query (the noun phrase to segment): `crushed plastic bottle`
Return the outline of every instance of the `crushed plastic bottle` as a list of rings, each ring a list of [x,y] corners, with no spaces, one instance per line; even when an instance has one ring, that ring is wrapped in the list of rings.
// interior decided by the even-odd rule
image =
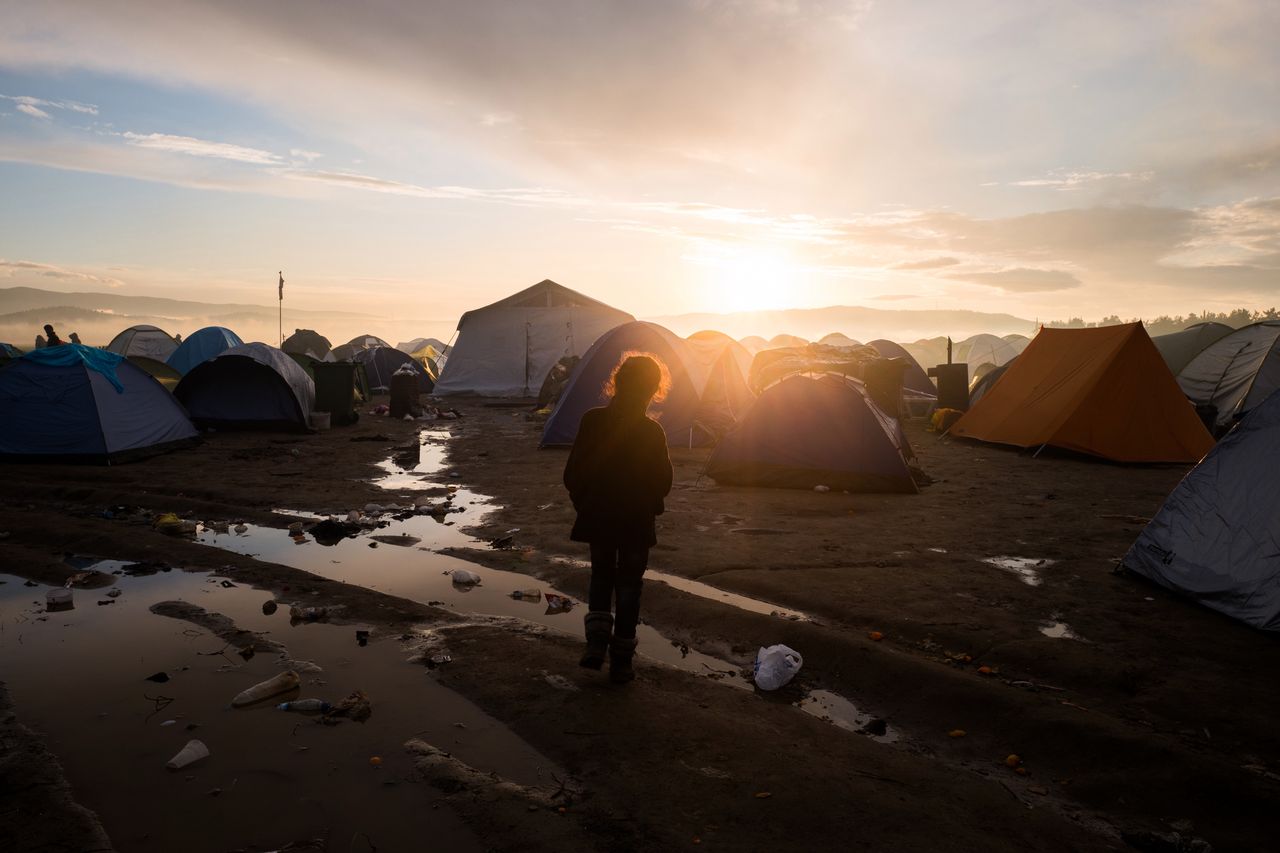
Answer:
[[[166,767],[171,770],[176,770],[184,768],[206,758],[210,755],[209,749],[201,740],[192,739],[174,757],[167,762]]]
[[[290,619],[309,622],[324,620],[327,614],[327,609],[323,607],[305,607],[291,606],[290,611]]]
[[[327,713],[332,710],[332,704],[323,700],[311,698],[312,699],[303,699],[286,702],[277,705],[277,709],[282,711],[308,714]]]
[[[298,688],[300,684],[300,676],[295,672],[291,670],[280,674],[268,680],[255,685],[239,693],[232,701],[232,706],[237,708],[253,704]]]
[[[524,601],[537,602],[541,600],[542,596],[541,591],[535,588],[519,590],[511,592],[511,598]]]

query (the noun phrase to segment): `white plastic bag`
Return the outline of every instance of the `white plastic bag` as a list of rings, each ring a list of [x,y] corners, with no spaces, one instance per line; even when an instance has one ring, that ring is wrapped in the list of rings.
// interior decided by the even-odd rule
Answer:
[[[775,690],[787,684],[801,668],[803,660],[801,654],[786,645],[780,645],[759,648],[754,668],[754,681],[759,688],[766,691]]]
[[[481,578],[477,573],[464,569],[454,569],[451,576],[452,583],[459,586],[473,586],[481,583]]]

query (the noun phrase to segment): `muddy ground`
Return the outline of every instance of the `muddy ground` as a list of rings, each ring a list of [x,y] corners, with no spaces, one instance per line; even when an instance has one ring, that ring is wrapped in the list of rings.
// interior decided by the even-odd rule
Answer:
[[[786,643],[805,656],[798,680],[772,695],[731,688],[720,680],[642,658],[636,683],[620,688],[576,666],[577,642],[566,634],[511,622],[472,620],[456,610],[369,589],[354,572],[348,582],[155,532],[143,511],[283,527],[291,520],[272,509],[327,511],[415,496],[372,484],[393,448],[415,445],[421,424],[365,416],[357,426],[308,435],[215,434],[197,448],[117,467],[8,466],[0,526],[0,566],[11,575],[58,583],[74,573],[66,554],[87,554],[225,574],[288,601],[345,607],[337,619],[409,638],[434,625],[452,659],[428,677],[473,703],[565,773],[557,790],[480,786],[432,758],[406,713],[380,724],[416,766],[422,802],[448,806],[482,850],[826,849],[909,850],[1272,850],[1280,791],[1280,735],[1273,723],[1280,649],[1274,639],[1112,569],[1185,468],[1118,466],[1047,452],[1040,454],[934,437],[915,422],[907,430],[931,483],[915,495],[859,495],[719,487],[701,474],[705,451],[674,450],[677,478],[650,567],[803,613],[805,621],[752,612],[651,580],[644,591],[643,618],[668,640],[748,670],[757,646]],[[472,532],[482,541],[449,548],[483,574],[485,567],[523,573],[580,599],[586,592],[585,548],[566,541],[572,514],[559,480],[565,453],[536,449],[540,428],[519,409],[465,399],[462,420],[429,425],[451,432],[441,479],[493,497],[493,507]],[[85,823],[57,784],[34,784],[6,815],[5,849],[78,849],[57,833]],[[847,730],[793,707],[811,691],[828,691],[851,700],[897,740]],[[117,850],[148,849],[125,815],[96,795],[92,769],[65,774],[82,806],[99,809]],[[23,756],[38,740],[4,731],[0,791],[24,787]],[[55,722],[26,715],[19,695],[9,725],[53,731]],[[405,565],[429,568],[440,555],[409,549]],[[238,849],[277,849],[302,839],[278,839]],[[1025,557],[1021,572],[982,561]],[[509,550],[483,546],[517,528]],[[341,813],[346,799],[339,789],[325,808]],[[191,820],[209,819],[195,803]]]

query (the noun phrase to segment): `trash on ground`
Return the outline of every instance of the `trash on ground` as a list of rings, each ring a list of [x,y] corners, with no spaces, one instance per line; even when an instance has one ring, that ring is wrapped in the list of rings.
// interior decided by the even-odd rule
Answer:
[[[370,634],[369,630],[355,630],[355,637],[358,645],[361,647],[367,646]]]
[[[300,684],[300,679],[297,673],[291,670],[282,673],[268,680],[259,683],[239,693],[232,701],[232,707],[244,707],[287,692],[298,688]]]
[[[146,677],[145,680],[157,683],[165,683],[169,681],[170,677],[167,672],[161,671]]]
[[[328,609],[324,607],[305,607],[291,606],[290,611],[291,620],[311,622],[324,620],[328,614]]]
[[[65,588],[50,590],[46,595],[46,609],[50,611],[57,611],[74,609],[73,593],[71,589]]]
[[[200,740],[192,739],[171,759],[167,762],[166,767],[171,770],[179,770],[208,757],[210,753],[206,745]]]
[[[464,569],[456,569],[451,572],[451,579],[453,584],[463,586],[469,586],[481,584],[481,578],[477,573]]]
[[[572,610],[574,601],[566,596],[554,593],[545,593],[545,598],[547,606],[546,615],[552,615],[560,613],[566,613]]]
[[[110,598],[114,598],[118,597],[122,594],[122,590],[115,588],[105,593],[106,596]]]
[[[796,651],[785,645],[779,644],[767,647],[761,647],[758,651],[754,667],[754,681],[759,688],[766,691],[775,690],[789,683],[802,666],[802,656]]]
[[[329,713],[333,708],[332,704],[323,700],[312,698],[281,702],[276,708],[282,711],[309,714]]]
[[[542,594],[540,590],[535,588],[520,590],[516,590],[511,593],[510,597],[516,600],[520,600],[532,602],[537,602],[541,600]]]
[[[813,491],[820,493],[827,493],[831,491],[830,487],[825,485],[817,485],[813,487]]]
[[[339,702],[325,716],[325,721],[335,724],[342,718],[350,719],[356,722],[364,722],[372,715],[372,706],[369,697],[361,690],[357,689]]]

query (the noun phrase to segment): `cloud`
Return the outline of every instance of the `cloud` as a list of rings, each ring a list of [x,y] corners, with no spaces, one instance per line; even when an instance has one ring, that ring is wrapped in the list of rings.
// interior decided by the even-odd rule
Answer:
[[[105,285],[114,288],[122,287],[124,282],[117,278],[73,271],[56,265],[19,260],[11,261],[0,258],[0,277],[25,281],[33,281],[38,278],[44,278],[75,282],[82,282]]]
[[[988,272],[958,273],[945,276],[950,279],[994,287],[1008,292],[1027,293],[1063,290],[1080,286],[1081,282],[1074,274],[1065,271],[1028,268],[1014,268]]]
[[[291,148],[289,153],[291,157],[310,162],[322,158],[324,155],[318,152],[297,148]]]
[[[25,103],[19,103],[16,108],[17,110],[35,118],[48,120],[52,117],[48,113],[33,105]]]
[[[892,265],[890,269],[901,270],[927,270],[940,268],[957,265],[961,262],[957,258],[951,257],[937,257],[918,261],[905,261]]]
[[[1056,169],[1041,177],[1010,182],[1009,186],[1024,187],[1046,188],[1062,191],[1073,191],[1086,185],[1104,182],[1150,182],[1155,176],[1154,171],[1129,172],[1072,171],[1061,169]]]
[[[16,103],[19,110],[33,114],[29,110],[34,109],[45,117],[49,117],[45,109],[57,109],[98,116],[99,110],[98,106],[67,100],[49,100],[28,96],[13,96],[0,94],[0,100],[8,100]]]
[[[143,134],[126,132],[122,135],[131,144],[141,147],[201,157],[213,158],[258,165],[272,165],[284,161],[280,156],[267,151],[233,144],[203,140],[192,137],[157,133]]]

